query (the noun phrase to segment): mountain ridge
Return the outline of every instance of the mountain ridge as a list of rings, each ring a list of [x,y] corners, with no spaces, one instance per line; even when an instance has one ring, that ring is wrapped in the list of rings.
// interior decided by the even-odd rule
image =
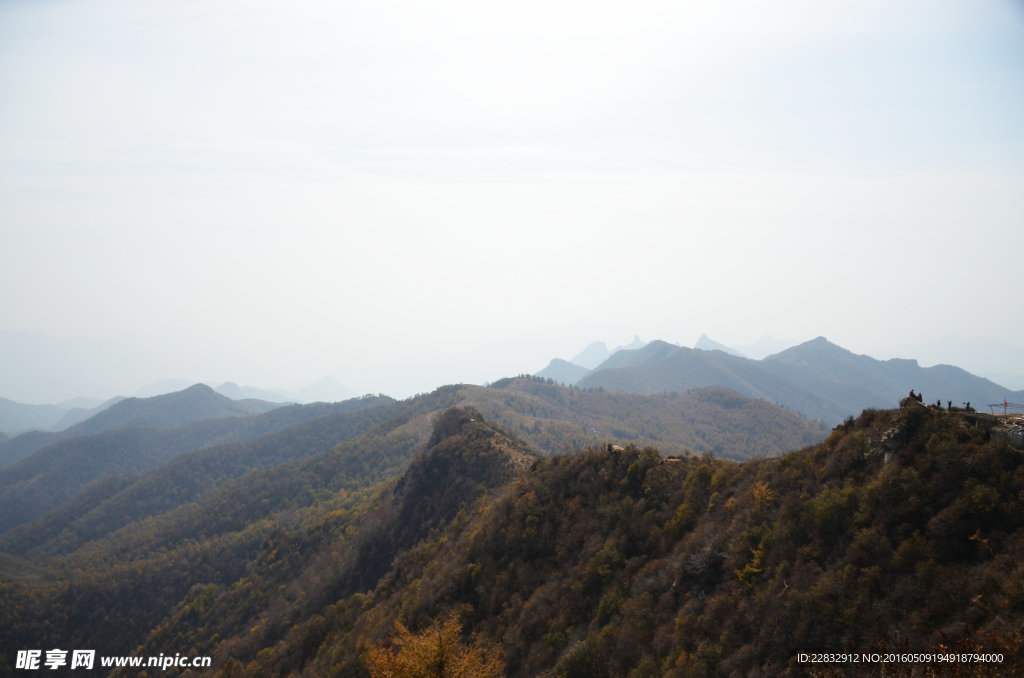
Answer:
[[[470,408],[527,443],[538,453],[549,456],[597,444],[658,444],[668,454],[713,454],[728,457],[776,456],[821,438],[828,429],[770,404],[718,388],[660,397],[606,392],[585,392],[525,378],[503,380],[488,388],[470,385],[450,386],[404,401],[367,397],[344,403],[282,407],[248,419],[220,419],[165,431],[126,429],[62,441],[0,471],[0,520],[0,549],[20,554],[50,554],[83,545],[133,521],[165,513],[186,502],[196,500],[249,471],[310,456],[370,434],[370,429],[387,421],[400,422],[409,440],[427,440],[429,416],[453,406]],[[130,483],[96,500],[91,482],[103,484],[105,475],[136,474]],[[390,435],[382,429],[374,436]]]
[[[81,397],[52,404],[27,404],[0,397],[0,431],[9,437],[28,432],[59,432],[90,418],[120,401],[128,399],[144,400],[182,392],[198,384],[179,379],[166,379],[140,388],[130,397],[119,395],[101,401]],[[282,389],[242,386],[230,381],[224,382],[211,390],[234,401],[261,401],[278,404],[324,402],[342,402],[359,396],[334,379],[326,376],[316,382],[291,393]]]
[[[694,348],[702,350],[716,350],[740,357],[747,357],[740,351],[724,344],[715,341],[709,338],[707,334],[702,334],[694,346]]]
[[[271,435],[283,429],[300,426],[305,422],[356,411],[391,400],[371,397],[333,404],[294,406],[273,409],[251,417],[238,416],[196,421],[176,428],[162,429],[131,427],[61,439],[8,466],[0,468],[0,532],[34,520],[53,510],[107,475],[143,472],[172,462],[178,456],[213,445],[239,443]],[[165,491],[187,496],[185,489],[189,484],[178,480],[162,489],[153,488],[136,502],[143,505]],[[242,463],[242,469],[251,468],[257,461],[253,458]],[[209,479],[217,476],[212,469],[205,474]]]
[[[230,417],[245,417],[264,413],[280,407],[283,403],[274,403],[251,399],[236,401],[217,393],[206,384],[196,384],[181,391],[145,398],[133,398],[113,399],[94,411],[91,416],[60,431],[30,431],[0,442],[0,468],[7,466],[47,446],[72,438],[127,428],[139,428],[170,429],[201,421]]]
[[[993,402],[1024,399],[1024,391],[1016,392],[952,366],[921,367],[915,359],[879,360],[852,352],[830,342],[824,337],[818,337],[758,360],[754,360],[723,351],[686,348],[660,341],[652,341],[642,349],[619,351],[572,384],[584,388],[604,388],[628,392],[649,394],[715,385],[727,387],[751,397],[762,398],[817,419],[833,424],[868,407],[886,407],[913,388],[954,407],[971,403],[976,408]],[[539,376],[550,376],[552,372],[542,372]]]
[[[92,417],[71,427],[67,431],[74,435],[80,435],[100,432],[117,428],[138,427],[172,428],[197,421],[232,416],[246,416],[263,413],[280,406],[280,404],[251,399],[236,401],[220,394],[206,384],[197,383],[181,391],[144,398],[124,398]]]

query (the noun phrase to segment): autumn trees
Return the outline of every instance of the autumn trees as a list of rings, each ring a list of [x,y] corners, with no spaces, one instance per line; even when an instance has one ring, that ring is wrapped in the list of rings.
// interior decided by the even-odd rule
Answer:
[[[502,661],[499,649],[481,644],[472,638],[468,643],[461,636],[462,626],[458,613],[453,612],[443,619],[436,619],[420,633],[413,633],[400,622],[395,622],[396,634],[389,645],[376,644],[368,648],[364,656],[365,664],[372,678],[496,678],[501,675]]]

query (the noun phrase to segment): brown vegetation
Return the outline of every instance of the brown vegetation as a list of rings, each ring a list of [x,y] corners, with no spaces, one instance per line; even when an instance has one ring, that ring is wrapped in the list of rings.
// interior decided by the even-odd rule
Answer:
[[[521,444],[471,410],[453,411],[438,419],[432,443],[401,478],[370,485],[389,464],[370,461],[366,447],[341,448],[330,456],[242,479],[199,509],[137,526],[98,547],[50,563],[47,586],[9,584],[0,589],[0,626],[14,647],[92,647],[154,655],[166,651],[213,655],[215,673],[252,675],[369,676],[438,631],[471,650],[477,668],[494,666],[497,649],[507,676],[665,677],[829,674],[797,660],[801,652],[972,652],[1001,655],[1001,662],[967,667],[960,663],[844,667],[841,672],[884,675],[1020,675],[1024,667],[1024,466],[1021,451],[983,420],[927,408],[866,412],[841,424],[820,444],[777,458],[740,463],[704,455],[667,461],[653,448],[599,448],[518,465],[508,451],[526,454]],[[374,443],[382,458],[398,458],[408,440],[383,436]],[[468,640],[452,628],[452,611],[471,633]]]

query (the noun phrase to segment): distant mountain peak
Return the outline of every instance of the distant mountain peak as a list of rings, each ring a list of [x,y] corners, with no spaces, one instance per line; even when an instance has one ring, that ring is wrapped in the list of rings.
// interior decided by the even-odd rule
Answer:
[[[641,348],[649,342],[644,342],[639,335],[634,335],[633,340],[627,345],[618,347],[616,350],[633,350]]]
[[[855,355],[851,351],[831,342],[825,336],[819,336],[812,339],[801,343],[769,356],[764,360],[788,360],[797,359],[810,353],[819,354],[826,352],[837,355],[847,355],[851,356]]]
[[[573,385],[591,371],[580,365],[557,358],[555,358],[542,370],[536,373],[536,376],[552,379],[555,382],[566,385]]]
[[[715,341],[709,338],[707,334],[702,334],[693,348],[700,350],[713,351],[720,351],[739,357],[745,357],[741,352],[728,346]]]
[[[667,356],[680,350],[681,347],[662,340],[655,340],[635,349],[617,350],[593,372],[614,368],[633,367],[643,364],[660,360]]]
[[[643,351],[654,352],[666,349],[672,349],[679,348],[679,346],[663,340],[653,340],[653,341],[645,343],[635,348],[622,349],[620,350]]]
[[[223,383],[215,388],[214,390],[218,393],[234,400],[239,400],[245,397],[241,388],[236,383],[228,381]]]
[[[612,354],[603,341],[595,341],[585,347],[586,348],[569,361],[570,362],[588,369],[594,368],[608,358]]]
[[[236,382],[228,381],[217,386],[214,390],[218,393],[234,400],[254,399],[272,402],[287,402],[293,399],[285,393],[280,391],[249,386],[239,386]]]
[[[230,416],[246,416],[276,408],[278,404],[254,400],[238,402],[218,393],[207,384],[197,383],[182,390],[146,398],[131,397],[116,402],[108,408],[68,429],[69,434],[81,435],[119,428],[139,427],[171,428],[195,421]]]
[[[436,414],[434,418],[431,436],[427,444],[428,448],[436,446],[443,440],[461,434],[464,428],[471,423],[478,422],[483,422],[483,418],[474,407],[468,405],[463,407],[453,407]]]
[[[631,351],[640,349],[648,345],[648,342],[643,341],[639,335],[634,335],[633,340],[629,344],[616,347],[614,350],[609,350],[606,344],[601,341],[595,341],[590,344],[581,352],[569,361],[573,364],[592,370],[599,366],[615,354],[621,351]]]
[[[494,486],[511,480],[516,470],[527,466],[538,459],[522,440],[513,438],[496,426],[486,421],[472,404],[447,409],[435,415],[431,437],[424,451],[407,471],[397,490],[408,489],[409,480],[418,475],[422,476],[422,492],[436,497],[430,504],[437,503],[437,493],[449,495],[459,504],[467,498],[452,490],[453,486],[470,481],[470,485],[483,484],[468,494],[479,493],[486,486]],[[422,467],[427,473],[417,473],[417,467]],[[438,482],[440,478],[446,478],[447,482]]]

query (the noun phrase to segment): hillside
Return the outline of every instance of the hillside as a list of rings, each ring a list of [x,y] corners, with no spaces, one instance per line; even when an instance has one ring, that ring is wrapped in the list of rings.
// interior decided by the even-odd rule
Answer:
[[[826,675],[833,668],[798,663],[799,652],[973,652],[1002,654],[1000,664],[933,664],[934,675],[1019,675],[1024,668],[1024,463],[996,418],[939,410],[908,402],[903,410],[867,411],[835,428],[825,441],[782,457],[739,463],[708,457],[666,459],[650,448],[592,449],[581,454],[531,461],[528,449],[473,410],[451,410],[435,416],[433,432],[404,472],[387,471],[402,438],[390,434],[239,479],[197,503],[123,531],[87,549],[40,565],[14,561],[14,581],[0,588],[0,623],[13,647],[73,646],[120,654],[130,646],[141,656],[173,651],[214,658],[210,675],[365,676],[364,653],[369,644],[388,641],[398,620],[415,631],[455,610],[476,644],[501,649],[506,676]],[[880,664],[840,667],[874,675]],[[17,578],[31,566],[37,578],[30,584]],[[925,665],[902,666],[923,673]]]
[[[67,410],[51,428],[55,431],[61,431],[77,424],[83,422],[124,399],[124,397],[118,396],[107,400],[94,406],[86,407],[73,407]]]
[[[460,386],[458,403],[475,407],[486,417],[523,439],[533,448],[547,455],[577,450],[599,443],[654,445],[667,454],[709,453],[735,459],[780,455],[819,439],[828,431],[825,426],[767,402],[746,397],[724,388],[697,389],[687,393],[667,393],[645,396],[618,392],[563,387],[535,378],[500,379],[489,387]]]
[[[507,483],[531,458],[524,445],[484,422],[473,410],[450,410],[434,419],[433,435],[425,442],[408,427],[415,420],[405,417],[385,422],[359,440],[344,443],[323,454],[248,474],[197,500],[159,516],[142,520],[76,553],[51,561],[46,575],[55,587],[40,590],[36,573],[30,582],[0,588],[0,628],[13,630],[5,640],[45,636],[62,637],[113,652],[117,645],[134,648],[180,600],[188,600],[204,587],[236,584],[230,593],[253,609],[280,594],[279,589],[261,589],[268,576],[303,588],[301,607],[324,604],[324,596],[349,595],[360,589],[359,581],[370,587],[387,571],[393,554],[413,547],[434,530],[444,527],[465,506],[490,487]],[[35,598],[37,605],[68,605],[61,611],[36,607],[34,614],[16,603],[23,594]],[[133,601],[115,621],[97,624],[118,601]],[[11,559],[10,578],[28,570],[23,561]],[[221,620],[229,626],[238,615]],[[335,540],[342,533],[353,539]],[[316,524],[313,533],[304,528]]]
[[[384,439],[389,450],[384,468],[393,473],[408,464],[413,450],[425,442],[429,433],[429,421],[425,412],[393,402],[371,404],[372,398],[363,398],[368,406],[326,416],[285,428],[253,440],[211,446],[189,452],[143,474],[112,474],[94,482],[56,508],[32,521],[0,535],[0,550],[29,557],[47,557],[73,552],[133,524],[149,520],[171,520],[176,510],[199,502],[242,477],[287,464],[299,464],[340,447],[355,449],[374,448]],[[363,460],[361,473],[366,474],[375,466]]]
[[[147,427],[166,429],[173,428],[197,421],[235,416],[247,416],[264,413],[280,406],[281,404],[257,400],[233,400],[216,392],[206,384],[196,384],[186,389],[148,398],[127,398],[119,401],[100,413],[68,429],[68,434],[82,435],[124,428]]]
[[[0,469],[0,533],[33,520],[58,507],[94,482],[111,475],[146,471],[171,461],[180,455],[212,445],[221,445],[264,437],[277,431],[334,415],[341,415],[393,401],[387,398],[367,397],[341,403],[283,407],[249,417],[233,416],[217,419],[204,419],[172,429],[140,428],[132,427],[63,439],[39,450],[18,462]],[[147,505],[169,492],[183,500],[188,495],[184,488],[193,486],[180,475],[165,479],[166,484],[152,490],[134,506]],[[252,453],[241,465],[239,473],[258,467],[260,458]],[[217,469],[204,468],[204,483],[213,483],[220,475]],[[328,449],[341,439],[332,437],[312,450],[316,452]],[[278,439],[278,451],[291,450]],[[187,475],[197,475],[201,472],[196,466]],[[33,528],[30,533],[38,537],[41,533]]]
[[[989,674],[984,667],[961,665],[959,675],[1021,675],[1020,633],[1024,630],[1024,512],[1024,469],[1019,448],[1012,447],[990,420],[934,411],[910,403],[906,411],[868,412],[836,429],[823,444],[776,459],[739,464],[703,459],[667,463],[651,451],[599,452],[541,462],[524,481],[460,526],[408,557],[370,597],[372,609],[347,618],[346,624],[369,638],[389,631],[379,620],[397,617],[414,629],[452,608],[463,610],[468,627],[504,650],[508,675],[624,676],[631,675],[805,675],[808,668],[795,662],[798,652],[829,650],[978,651],[1004,653],[1004,661]],[[304,671],[312,676],[334,656],[355,656],[358,646],[337,635],[324,640]],[[413,584],[417,592],[412,605],[407,598]]]

